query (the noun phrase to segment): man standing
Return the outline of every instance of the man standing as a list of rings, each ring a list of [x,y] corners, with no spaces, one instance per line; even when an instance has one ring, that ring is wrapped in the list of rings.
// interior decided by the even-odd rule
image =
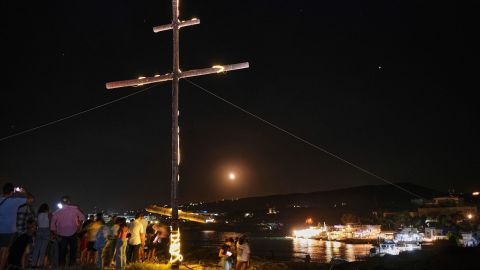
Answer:
[[[248,268],[250,259],[250,247],[248,243],[248,241],[245,236],[243,236],[239,238],[239,239],[237,247],[237,261],[235,269],[238,270],[244,270]]]
[[[27,193],[27,199],[26,203],[18,207],[16,220],[17,232],[19,235],[27,232],[27,222],[32,221],[36,221],[35,211],[34,210],[32,206],[34,201],[34,197],[31,193]]]
[[[130,233],[131,235],[129,240],[128,241],[129,248],[128,251],[127,258],[130,263],[139,261],[139,251],[141,246],[144,246],[145,242],[145,236],[143,226],[140,222],[140,214],[136,214],[135,219],[131,224],[130,227]]]
[[[3,187],[3,194],[0,198],[0,265],[0,269],[4,269],[8,256],[8,251],[16,236],[16,220],[18,207],[26,202],[27,200],[25,197],[25,190],[21,188],[15,188],[12,183],[6,183]]]
[[[65,266],[66,262],[67,246],[70,250],[69,263],[70,266],[76,264],[77,244],[77,231],[81,223],[85,220],[85,216],[81,210],[75,205],[71,205],[71,201],[69,196],[62,196],[62,207],[52,214],[53,215],[50,228],[54,236],[58,237],[59,255],[59,266]]]
[[[140,249],[140,261],[144,261],[145,257],[145,243],[149,241],[147,234],[148,221],[145,218],[143,213],[140,213],[139,220],[139,221],[142,225],[143,229],[143,232],[145,240]]]

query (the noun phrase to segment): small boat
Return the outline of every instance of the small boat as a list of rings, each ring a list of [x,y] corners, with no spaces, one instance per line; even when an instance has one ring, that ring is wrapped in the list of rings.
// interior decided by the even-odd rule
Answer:
[[[398,248],[400,252],[408,251],[421,250],[421,246],[419,242],[397,242],[396,244],[397,250]]]
[[[397,255],[401,252],[400,251],[394,242],[390,240],[386,240],[386,241],[380,243],[370,249],[370,255],[371,257],[376,256],[383,256],[387,254],[390,255]]]

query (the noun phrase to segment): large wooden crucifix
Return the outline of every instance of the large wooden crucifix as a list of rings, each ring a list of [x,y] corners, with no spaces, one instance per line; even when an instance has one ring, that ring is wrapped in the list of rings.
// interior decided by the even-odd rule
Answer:
[[[111,89],[123,87],[143,85],[165,81],[172,80],[172,125],[171,129],[172,137],[172,167],[171,190],[171,201],[172,213],[170,243],[170,261],[172,268],[177,269],[183,258],[180,252],[180,239],[177,192],[179,179],[179,164],[180,158],[178,116],[179,112],[178,100],[179,94],[179,80],[182,78],[192,77],[241,69],[250,67],[248,62],[229,65],[219,65],[208,68],[198,69],[186,71],[181,71],[179,64],[179,29],[183,27],[199,24],[201,20],[195,19],[184,21],[179,20],[179,0],[172,0],[172,20],[171,24],[154,27],[153,30],[155,33],[168,30],[173,30],[173,68],[171,73],[159,76],[112,82],[106,84],[106,89]]]

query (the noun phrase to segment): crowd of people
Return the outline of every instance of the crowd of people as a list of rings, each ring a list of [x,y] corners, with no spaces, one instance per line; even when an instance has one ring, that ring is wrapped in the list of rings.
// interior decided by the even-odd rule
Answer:
[[[72,204],[70,196],[63,196],[58,209],[53,213],[47,203],[41,203],[36,213],[33,207],[35,199],[33,195],[23,188],[17,187],[10,183],[6,183],[3,187],[3,192],[0,198],[0,269],[53,268],[76,265],[96,265],[100,270],[108,267],[118,269],[125,269],[127,263],[132,263],[145,261],[158,262],[159,257],[167,257],[169,238],[169,233],[167,227],[154,223],[149,224],[142,213],[138,213],[135,218],[127,222],[125,217],[112,216],[107,224],[102,213],[86,216],[79,206]],[[217,254],[220,258],[219,266],[226,270],[243,270],[248,268],[250,260],[250,249],[247,237],[227,238]]]
[[[3,187],[3,192],[0,198],[0,270],[9,269],[40,268],[71,266],[76,264],[87,265],[96,265],[100,269],[111,267],[117,269],[125,269],[127,263],[158,260],[158,256],[166,256],[169,235],[167,227],[154,223],[149,224],[142,213],[137,214],[128,224],[125,217],[112,216],[108,223],[105,222],[103,214],[91,215],[87,218],[79,206],[72,204],[70,196],[63,196],[58,210],[52,212],[47,203],[42,203],[36,213],[33,208],[34,196],[23,188],[17,187],[10,183],[6,183]]]
[[[241,237],[233,239],[234,238],[227,238],[221,248],[220,248],[218,256],[220,257],[219,266],[223,267],[224,270],[244,270],[248,268],[250,263],[250,248],[247,237],[245,235]]]

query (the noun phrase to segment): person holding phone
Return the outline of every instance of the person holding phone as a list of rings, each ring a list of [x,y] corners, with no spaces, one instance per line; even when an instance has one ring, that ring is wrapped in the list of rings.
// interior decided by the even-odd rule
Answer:
[[[0,197],[0,265],[0,269],[4,269],[5,265],[7,261],[9,248],[13,243],[17,235],[17,228],[16,223],[17,211],[18,207],[26,203],[27,201],[24,188],[16,187],[11,183],[6,183],[3,187],[3,193]]]
[[[231,270],[233,265],[233,256],[232,258],[233,252],[233,242],[234,242],[232,238],[227,238],[229,239],[226,239],[219,252],[220,262],[219,261],[219,266],[223,267],[224,270]]]

